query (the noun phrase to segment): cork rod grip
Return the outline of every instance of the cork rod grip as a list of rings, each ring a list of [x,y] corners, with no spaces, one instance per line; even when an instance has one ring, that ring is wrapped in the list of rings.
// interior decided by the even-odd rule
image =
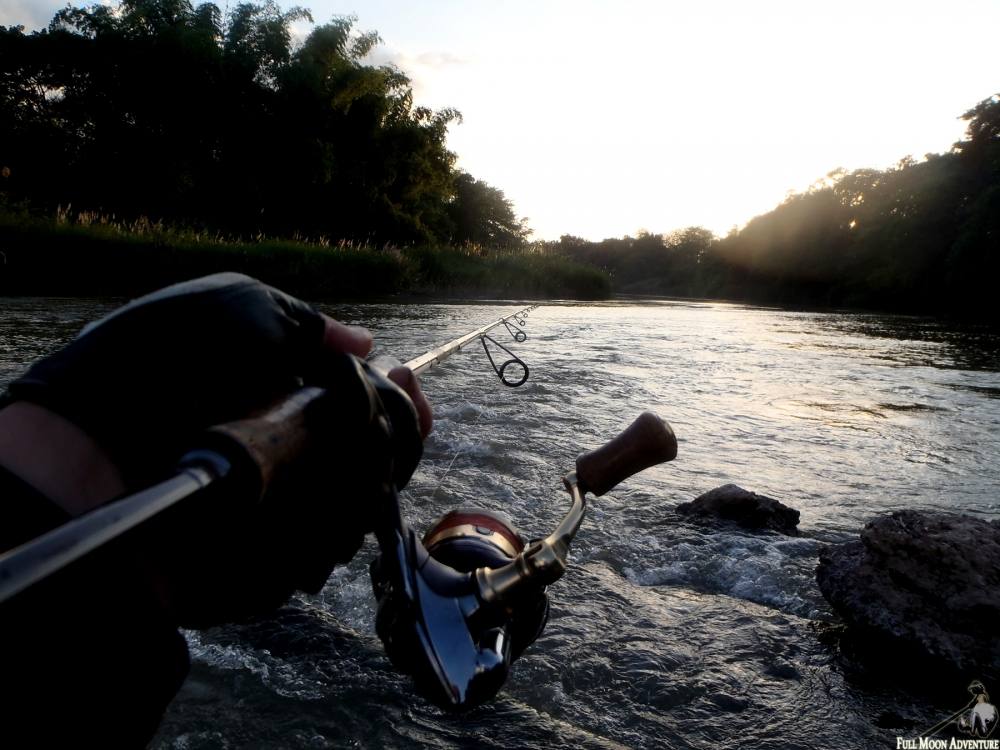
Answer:
[[[576,474],[583,488],[596,496],[601,496],[625,479],[653,465],[672,460],[677,454],[677,441],[672,429],[663,419],[650,412],[644,412],[625,430],[604,446],[578,456],[576,463]]]
[[[231,455],[234,449],[250,462],[258,476],[257,484],[262,495],[281,471],[296,460],[304,451],[312,436],[308,427],[307,412],[313,403],[326,394],[321,388],[307,387],[282,398],[260,413],[249,418],[215,426],[208,431],[208,437],[215,437],[215,447],[222,447],[224,455]]]

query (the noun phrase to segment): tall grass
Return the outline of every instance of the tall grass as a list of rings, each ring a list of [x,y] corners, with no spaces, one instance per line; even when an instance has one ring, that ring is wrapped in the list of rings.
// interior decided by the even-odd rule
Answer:
[[[96,213],[60,209],[54,217],[40,217],[23,210],[0,208],[0,294],[71,295],[136,295],[181,280],[223,270],[244,272],[307,299],[368,298],[400,293],[423,295],[593,299],[610,296],[610,279],[600,271],[559,257],[522,250],[490,250],[480,247],[394,247],[298,236],[288,239],[257,236],[242,238],[165,225],[142,218],[128,222]]]

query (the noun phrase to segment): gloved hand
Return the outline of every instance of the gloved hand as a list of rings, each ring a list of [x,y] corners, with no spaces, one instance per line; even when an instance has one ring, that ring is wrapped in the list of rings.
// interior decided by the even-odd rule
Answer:
[[[129,491],[141,489],[169,476],[178,460],[206,427],[243,418],[303,385],[331,386],[334,407],[343,373],[343,353],[365,356],[372,342],[367,332],[337,324],[301,301],[247,277],[234,274],[220,274],[167,288],[135,301],[91,325],[63,349],[37,363],[9,386],[5,401],[27,400],[65,417],[94,439],[118,468]],[[147,550],[156,552],[159,582],[180,623],[203,626],[277,605],[296,588],[317,591],[335,563],[351,559],[371,525],[371,477],[366,469],[369,448],[345,430],[334,444],[314,452],[257,507],[219,514],[215,508],[232,508],[232,502],[213,502],[213,490],[198,504],[189,503],[154,524]],[[405,386],[418,409],[423,435],[430,429],[429,408],[408,370],[389,374]],[[343,393],[357,397],[358,390],[341,382]]]
[[[331,360],[340,350],[363,357],[371,347],[371,337],[365,330],[339,325],[301,301],[243,275],[226,273],[172,286],[137,300],[86,327],[80,335],[61,350],[35,364],[8,387],[9,398],[32,401],[68,418],[95,439],[107,452],[123,474],[129,490],[145,486],[168,473],[192,437],[207,426],[243,417],[303,384],[322,384]]]

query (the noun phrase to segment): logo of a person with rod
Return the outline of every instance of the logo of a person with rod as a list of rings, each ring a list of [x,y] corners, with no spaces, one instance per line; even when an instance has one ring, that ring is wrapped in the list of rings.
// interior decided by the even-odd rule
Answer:
[[[1000,716],[996,707],[990,703],[990,698],[982,682],[975,680],[967,688],[972,697],[968,704],[950,716],[920,735],[919,740],[907,740],[897,737],[897,748],[966,747],[991,747],[998,741],[982,742],[992,734],[998,723]],[[971,740],[952,740],[952,744],[948,744],[943,740],[939,740],[940,745],[929,741],[952,724],[960,733],[977,739]]]

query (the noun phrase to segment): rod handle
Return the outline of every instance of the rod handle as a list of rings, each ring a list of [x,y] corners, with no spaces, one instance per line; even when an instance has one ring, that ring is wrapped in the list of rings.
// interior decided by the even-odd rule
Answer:
[[[325,390],[317,387],[306,387],[282,398],[256,415],[212,427],[205,436],[205,447],[218,451],[231,460],[236,457],[238,466],[251,470],[258,495],[263,496],[276,476],[303,453],[313,436],[309,426],[308,414],[315,403],[326,395]]]
[[[648,411],[642,413],[632,424],[616,437],[601,447],[581,455],[576,459],[576,472],[583,488],[596,496],[601,496],[625,479],[651,466],[674,459],[677,454],[677,441],[671,426],[658,416]]]

